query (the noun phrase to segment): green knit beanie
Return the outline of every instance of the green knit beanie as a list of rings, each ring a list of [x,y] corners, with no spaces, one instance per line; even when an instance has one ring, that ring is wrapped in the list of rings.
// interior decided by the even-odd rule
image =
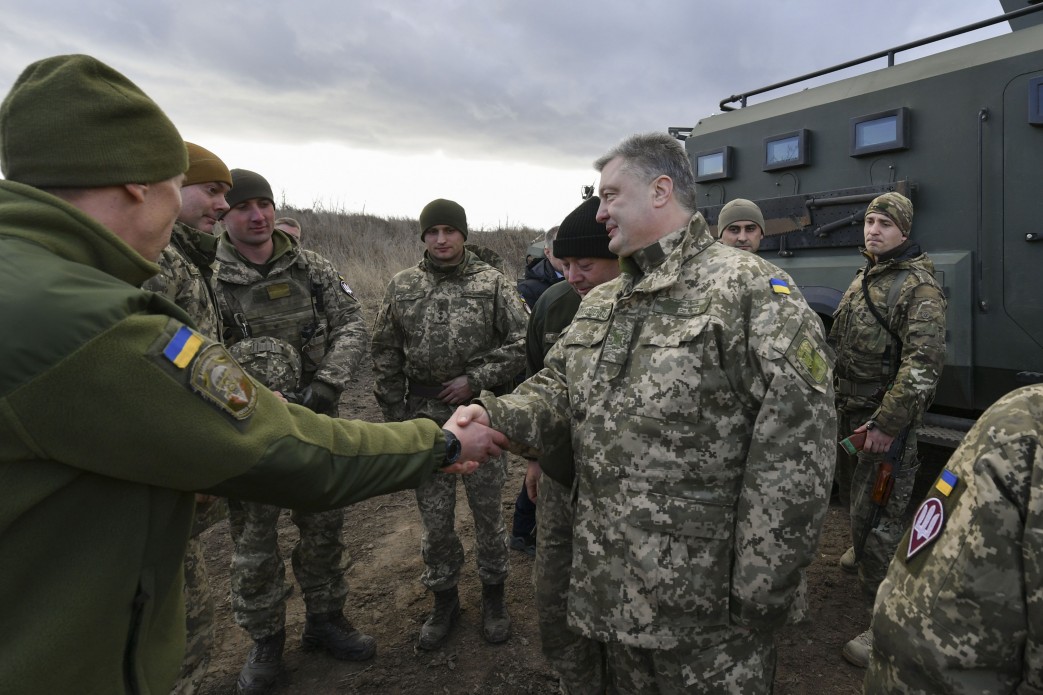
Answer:
[[[877,197],[868,206],[865,214],[874,213],[882,214],[890,218],[898,227],[904,235],[908,236],[911,230],[911,224],[913,216],[913,205],[908,198],[897,192],[888,192]]]
[[[460,231],[466,240],[468,233],[466,215],[464,208],[454,201],[443,199],[436,199],[425,206],[420,215],[421,239],[427,230],[436,225],[447,225]]]
[[[727,227],[735,222],[747,220],[756,223],[763,234],[765,227],[762,211],[756,204],[747,199],[737,198],[726,204],[719,213],[717,227],[719,239]]]
[[[266,199],[275,204],[271,186],[265,178],[256,172],[238,168],[231,170],[232,188],[225,196],[227,204],[232,208],[244,201],[256,198]]]
[[[92,57],[84,55],[64,55],[36,61],[24,70],[0,106],[0,168],[7,179],[40,188],[86,188],[135,183],[150,183],[166,180],[185,172],[189,165],[186,147],[176,128],[159,106],[123,75]]]
[[[561,223],[553,243],[553,254],[559,258],[617,258],[616,254],[609,250],[608,245],[610,241],[605,224],[597,221],[596,217],[600,204],[600,199],[596,196],[587,199],[569,214]]]

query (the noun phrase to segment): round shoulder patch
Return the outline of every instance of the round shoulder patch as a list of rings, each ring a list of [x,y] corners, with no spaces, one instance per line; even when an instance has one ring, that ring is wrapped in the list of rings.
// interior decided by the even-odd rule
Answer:
[[[255,384],[240,365],[236,363],[221,344],[212,344],[201,351],[193,362],[190,380],[190,384],[193,390],[225,412],[239,420],[245,420],[252,414],[256,406],[257,395]]]

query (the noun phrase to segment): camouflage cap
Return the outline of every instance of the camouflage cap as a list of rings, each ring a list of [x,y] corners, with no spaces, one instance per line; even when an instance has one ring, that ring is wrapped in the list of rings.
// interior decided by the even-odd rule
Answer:
[[[274,337],[263,336],[243,339],[230,347],[229,351],[235,360],[255,379],[271,390],[275,390],[285,393],[293,393],[299,388],[302,371],[302,360],[299,351],[287,342]]]
[[[909,199],[899,193],[892,191],[876,197],[868,206],[865,214],[876,213],[887,216],[897,225],[904,235],[908,236],[911,230],[911,225],[913,217],[913,205]]]
[[[763,233],[765,228],[763,215],[759,207],[748,199],[736,198],[725,205],[719,213],[717,226],[718,238],[722,235],[725,228],[736,222],[746,220],[752,221],[758,225]]]

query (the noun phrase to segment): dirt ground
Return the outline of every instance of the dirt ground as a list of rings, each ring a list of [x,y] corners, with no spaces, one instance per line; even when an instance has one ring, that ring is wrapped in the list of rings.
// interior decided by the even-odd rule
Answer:
[[[480,635],[480,588],[473,556],[473,529],[463,490],[458,491],[457,524],[467,555],[460,585],[462,614],[446,646],[435,652],[420,652],[413,646],[432,601],[421,584],[420,523],[413,492],[402,492],[372,499],[346,509],[345,539],[353,564],[348,574],[350,591],[346,613],[356,626],[375,637],[379,645],[376,658],[364,663],[339,662],[324,654],[302,651],[299,641],[304,622],[304,606],[298,589],[288,600],[285,671],[276,693],[318,695],[357,693],[420,695],[468,693],[497,695],[558,693],[557,680],[541,653],[532,589],[532,559],[512,550],[507,592],[513,635],[505,645],[488,645]],[[779,655],[775,686],[776,695],[846,695],[860,693],[863,671],[846,663],[839,654],[844,643],[869,626],[869,613],[861,598],[856,578],[840,570],[836,561],[849,545],[846,516],[834,498],[823,531],[818,556],[808,570],[811,622],[783,629],[777,639]],[[251,644],[247,636],[233,621],[228,600],[230,544],[227,521],[204,531],[207,562],[218,603],[216,648],[201,694],[230,694]],[[368,381],[363,379],[345,393],[341,403],[341,416],[376,421],[381,419]],[[508,531],[524,468],[521,459],[512,458],[502,501]],[[293,580],[288,560],[297,532],[284,511],[280,524],[280,545],[287,564],[287,579]]]

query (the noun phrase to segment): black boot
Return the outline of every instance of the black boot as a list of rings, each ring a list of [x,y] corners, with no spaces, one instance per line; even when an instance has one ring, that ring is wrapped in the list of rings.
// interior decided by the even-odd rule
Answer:
[[[247,661],[239,675],[236,686],[236,692],[240,695],[262,695],[269,692],[275,683],[282,669],[282,656],[285,639],[285,631],[281,630],[275,634],[255,641],[254,645],[249,653]]]
[[[434,592],[435,598],[434,608],[421,629],[418,643],[419,649],[430,650],[437,649],[444,643],[459,615],[460,607],[457,587]]]
[[[510,637],[510,619],[507,611],[504,593],[504,583],[489,585],[483,585],[482,598],[482,611],[483,635],[488,642],[495,644],[504,642]]]
[[[305,627],[302,637],[302,645],[305,650],[324,649],[337,659],[349,661],[366,661],[376,654],[376,642],[374,638],[355,629],[340,611],[321,614],[307,614]]]

